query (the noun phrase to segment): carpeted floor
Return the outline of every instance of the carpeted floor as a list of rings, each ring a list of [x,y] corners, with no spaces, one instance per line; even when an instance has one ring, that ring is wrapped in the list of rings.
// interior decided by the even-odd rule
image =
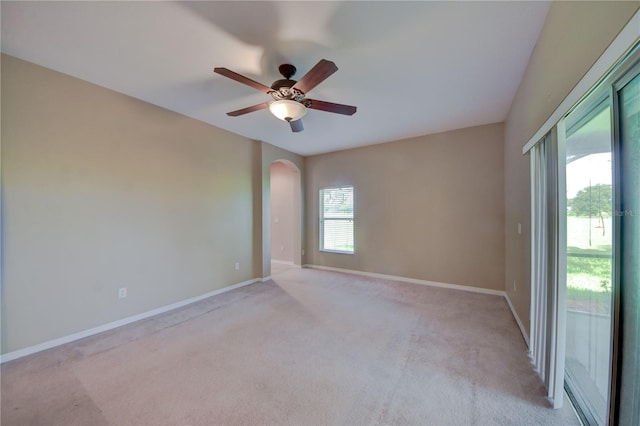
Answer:
[[[547,407],[541,383],[529,365],[525,345],[503,297],[492,296],[375,279],[317,270],[280,267],[274,268],[273,281],[240,288],[175,311],[2,365],[2,425],[44,424],[59,425],[182,425],[209,424],[238,425],[364,425],[375,424],[414,425],[579,424],[569,406],[556,411]]]

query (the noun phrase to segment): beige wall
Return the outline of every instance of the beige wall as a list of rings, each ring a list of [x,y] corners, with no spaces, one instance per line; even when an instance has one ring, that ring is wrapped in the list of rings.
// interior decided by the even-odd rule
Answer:
[[[306,263],[498,290],[504,290],[503,127],[500,123],[315,156],[306,158],[307,256]],[[353,185],[355,193],[355,255],[320,252],[318,248],[318,189],[334,185]]]
[[[505,123],[505,219],[506,223],[505,242],[505,280],[507,293],[526,329],[529,328],[530,285],[529,273],[530,263],[530,226],[529,157],[522,155],[522,148],[553,112],[603,52],[640,6],[640,2],[621,2],[564,1],[552,3],[541,34],[535,47]],[[522,223],[522,235],[517,234],[517,223]]]
[[[299,211],[295,211],[295,206],[294,201],[300,188],[300,179],[298,174],[292,168],[279,160],[271,164],[270,196],[271,204],[271,259],[293,263],[294,259],[293,247],[294,239],[294,227],[300,224],[295,221],[297,215],[299,215]]]
[[[2,55],[2,117],[3,265],[2,353],[6,353],[97,326],[261,276],[256,247],[261,246],[261,226],[253,211],[261,212],[261,167],[254,167],[257,158],[262,159],[262,144],[60,73]],[[128,287],[128,298],[119,300],[117,295],[118,287]],[[240,262],[240,271],[234,270],[234,262]]]

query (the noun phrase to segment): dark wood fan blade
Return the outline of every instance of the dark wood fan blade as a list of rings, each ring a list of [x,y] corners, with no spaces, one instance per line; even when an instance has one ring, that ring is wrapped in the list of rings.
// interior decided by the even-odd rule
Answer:
[[[346,115],[353,115],[357,111],[357,107],[353,106],[345,105],[311,99],[305,98],[303,103],[309,108],[312,109],[341,114]]]
[[[289,121],[291,128],[292,132],[300,132],[304,130],[302,119],[300,119],[293,121]]]
[[[323,81],[338,70],[338,67],[331,61],[322,59],[292,87],[306,94]]]
[[[226,68],[217,67],[214,68],[214,72],[229,78],[243,84],[247,85],[265,93],[273,91],[270,87],[264,85],[249,78],[241,75],[230,70]]]
[[[232,116],[237,116],[245,114],[259,110],[267,108],[269,105],[268,101],[263,103],[259,104],[248,107],[227,113],[227,115]]]

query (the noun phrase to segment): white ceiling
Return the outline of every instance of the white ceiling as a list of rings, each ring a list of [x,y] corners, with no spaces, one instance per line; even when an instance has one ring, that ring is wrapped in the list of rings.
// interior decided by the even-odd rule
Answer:
[[[1,1],[2,52],[71,75],[254,139],[264,141],[304,156],[505,120],[507,113],[545,19],[550,2],[533,1],[389,2],[368,1],[278,2],[166,2],[144,1],[118,2],[17,2]],[[270,100],[268,95],[213,73],[213,67],[225,67],[268,85],[280,77],[277,66],[288,62],[298,67],[298,79],[322,58],[333,60],[340,69],[308,94],[315,99],[358,106],[358,111],[352,117],[312,110],[303,118],[305,131],[293,134],[288,125],[264,110],[237,117],[229,117],[224,113]]]

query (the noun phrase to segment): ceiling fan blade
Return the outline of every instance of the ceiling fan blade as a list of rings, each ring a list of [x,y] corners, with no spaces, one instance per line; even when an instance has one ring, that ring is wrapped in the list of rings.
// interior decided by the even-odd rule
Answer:
[[[302,119],[300,119],[293,121],[289,121],[291,128],[292,132],[300,132],[304,130]]]
[[[298,81],[294,84],[293,88],[297,89],[306,94],[323,81],[338,70],[338,67],[331,61],[321,59],[317,64]]]
[[[304,103],[308,108],[318,110],[335,113],[346,115],[353,115],[357,111],[357,107],[353,106],[346,105],[305,98]]]
[[[241,115],[256,111],[267,108],[269,105],[268,101],[263,103],[259,104],[248,107],[227,113],[227,115],[235,117]]]
[[[241,75],[230,70],[226,68],[218,67],[214,68],[214,72],[229,78],[243,84],[247,85],[265,93],[268,93],[274,91],[269,87],[264,85],[249,78]]]

